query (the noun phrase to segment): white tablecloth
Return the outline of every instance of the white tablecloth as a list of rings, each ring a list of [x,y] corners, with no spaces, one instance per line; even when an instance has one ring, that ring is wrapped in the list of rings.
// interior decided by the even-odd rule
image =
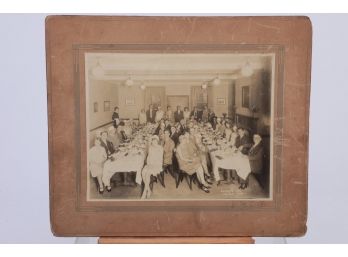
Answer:
[[[219,171],[218,170],[219,168],[232,170],[236,170],[237,174],[240,178],[245,179],[247,178],[251,171],[251,169],[248,157],[240,153],[241,152],[233,153],[230,149],[230,151],[217,150],[215,151],[211,151],[210,154],[211,159],[213,168],[213,173],[216,180],[217,181],[221,180],[220,179]],[[223,158],[221,159],[217,158],[216,156],[219,156]]]
[[[113,175],[118,172],[136,172],[136,183],[141,184],[142,181],[141,172],[144,165],[145,159],[145,154],[142,150],[141,152],[137,151],[138,152],[132,152],[125,156],[125,152],[120,152],[114,155],[115,159],[114,161],[109,160],[104,163],[103,174],[102,179],[105,186],[110,186],[110,180]]]

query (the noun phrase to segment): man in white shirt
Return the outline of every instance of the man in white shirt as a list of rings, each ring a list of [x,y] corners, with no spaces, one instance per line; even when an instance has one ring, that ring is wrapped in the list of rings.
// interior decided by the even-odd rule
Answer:
[[[163,120],[164,113],[162,109],[161,110],[161,106],[158,106],[155,117],[155,121],[156,123],[160,121],[162,118]]]

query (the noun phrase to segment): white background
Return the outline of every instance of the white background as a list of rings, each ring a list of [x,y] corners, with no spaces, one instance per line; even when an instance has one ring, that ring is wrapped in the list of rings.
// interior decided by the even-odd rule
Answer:
[[[0,243],[55,243],[96,242],[95,238],[86,238],[82,239],[54,237],[50,232],[49,213],[48,184],[47,108],[46,93],[44,14],[11,15],[1,14],[0,22],[0,130],[2,137],[0,141],[0,173],[1,177],[0,192]],[[348,15],[309,15],[313,24],[313,55],[310,123],[309,186],[309,206],[308,229],[306,236],[299,238],[257,238],[256,242],[263,243],[272,242],[305,243],[348,243],[348,135],[348,85],[347,81],[348,67],[348,35],[347,31]]]

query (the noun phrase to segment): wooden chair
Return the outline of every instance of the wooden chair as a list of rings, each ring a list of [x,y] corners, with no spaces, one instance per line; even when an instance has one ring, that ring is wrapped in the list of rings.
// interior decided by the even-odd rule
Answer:
[[[153,183],[159,181],[161,185],[165,188],[164,177],[164,171],[161,172],[156,176],[151,175],[151,179],[150,186],[151,192],[153,189]]]
[[[191,175],[190,175],[183,171],[179,169],[176,179],[176,187],[177,189],[179,185],[183,180],[185,178],[189,186],[190,190],[192,190],[192,184],[197,182],[200,187],[199,183],[200,184],[197,178],[197,174],[195,173]]]

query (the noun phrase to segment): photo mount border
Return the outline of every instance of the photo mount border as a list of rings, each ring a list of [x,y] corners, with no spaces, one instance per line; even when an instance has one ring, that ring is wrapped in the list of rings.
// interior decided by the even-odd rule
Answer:
[[[283,138],[284,88],[284,64],[285,46],[277,44],[145,44],[72,44],[74,73],[73,75],[75,95],[75,118],[76,122],[75,133],[75,146],[77,150],[75,155],[76,191],[76,197],[75,210],[78,212],[97,212],[148,211],[188,211],[192,210],[213,211],[279,211],[281,207],[282,193],[282,174]],[[120,201],[88,201],[88,204],[84,203],[82,199],[87,197],[87,192],[82,192],[81,167],[81,150],[87,148],[81,148],[81,136],[86,136],[81,134],[81,99],[80,88],[86,89],[85,83],[81,83],[81,68],[80,55],[89,52],[111,53],[110,50],[114,53],[219,53],[252,54],[275,53],[274,86],[274,91],[278,92],[274,95],[274,99],[278,102],[272,106],[274,117],[273,138],[277,138],[278,145],[273,139],[273,150],[277,145],[277,158],[275,158],[275,150],[271,157],[274,163],[273,168],[273,199],[257,199],[253,200],[247,199],[234,199],[218,200],[219,204],[210,204],[216,200],[170,200],[171,204],[155,205],[152,203],[170,203],[166,200],[147,201],[135,200],[131,201],[135,205],[127,205],[130,201],[124,200]],[[266,206],[262,203],[266,202],[272,202],[272,204]],[[106,205],[95,205],[96,202],[108,204]],[[201,203],[193,206],[190,202]],[[141,202],[142,206],[137,205]]]

